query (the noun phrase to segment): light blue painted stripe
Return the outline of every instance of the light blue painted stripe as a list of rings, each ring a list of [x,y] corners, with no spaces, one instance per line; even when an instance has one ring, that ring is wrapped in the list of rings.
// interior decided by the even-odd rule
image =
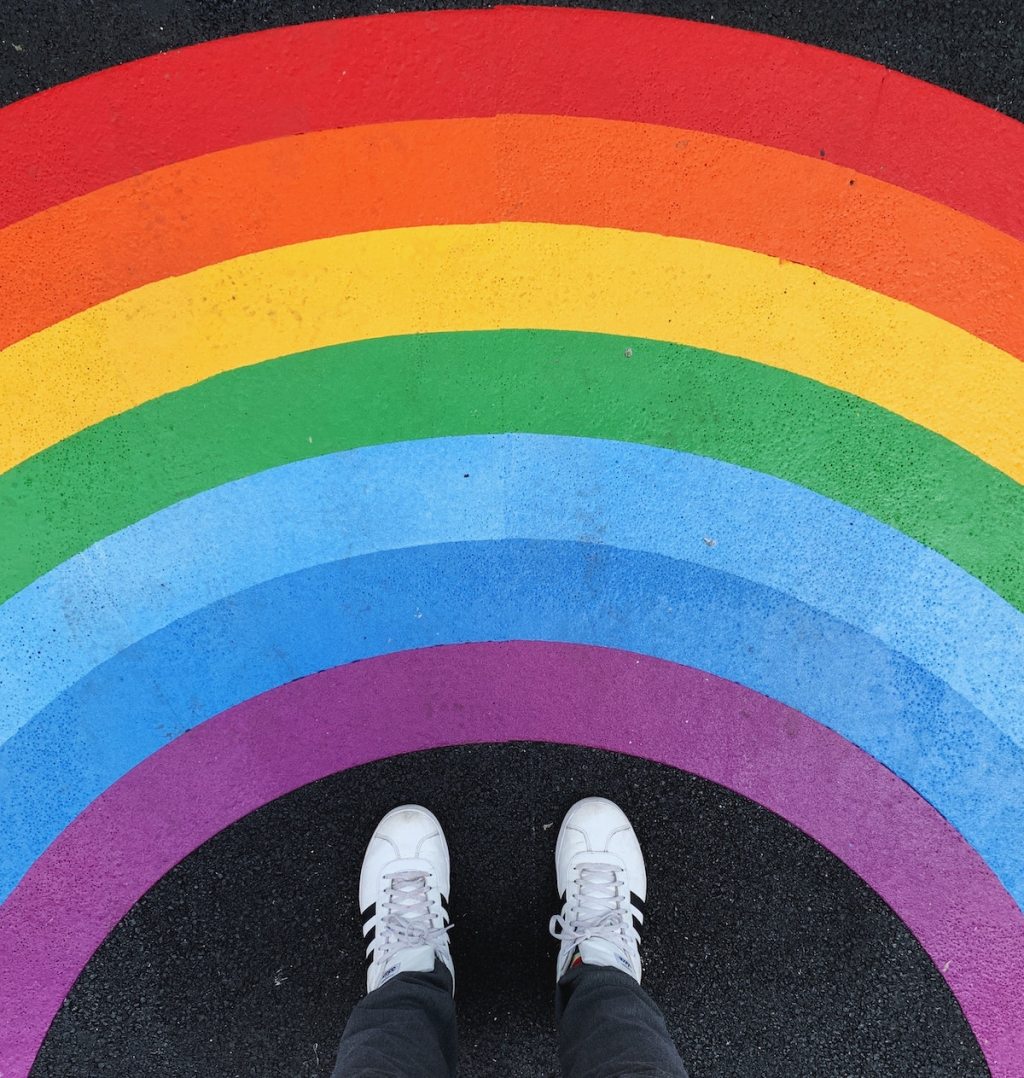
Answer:
[[[288,575],[226,598],[149,636],[90,673],[0,748],[0,885],[5,895],[47,845],[90,801],[136,764],[178,735],[233,704],[304,675],[364,657],[437,644],[516,639],[559,641],[621,648],[680,662],[749,686],[802,711],[863,748],[919,791],[956,827],[990,865],[1019,904],[1024,893],[1024,763],[1021,752],[947,685],[867,634],[776,591],[704,566],[604,545],[507,540],[411,548],[347,559]],[[579,743],[586,743],[587,715],[579,714]],[[807,783],[829,783],[828,773],[807,774]]]
[[[345,557],[422,544],[515,537],[605,543],[711,566],[775,588],[864,630],[945,681],[1019,744],[1024,744],[1024,615],[947,559],[874,519],[798,486],[730,464],[642,445],[560,437],[510,435],[455,438],[375,446],[294,463],[203,493],[114,534],[53,570],[0,608],[0,658],[4,690],[0,714],[0,740],[9,737],[52,699],[111,656],[180,617],[238,591],[284,574]]]

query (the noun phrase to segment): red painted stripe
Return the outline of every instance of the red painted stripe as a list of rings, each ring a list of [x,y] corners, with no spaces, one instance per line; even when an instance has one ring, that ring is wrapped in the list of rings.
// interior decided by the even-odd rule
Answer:
[[[0,112],[0,137],[8,152],[0,183],[0,225],[91,190],[152,168],[222,148],[307,131],[389,120],[522,113],[568,114],[642,121],[709,131],[828,159],[939,201],[1024,239],[1024,125],[966,99],[870,63],[789,41],[718,26],[613,12],[540,8],[498,8],[378,16],[285,28],[213,42],[114,68],[23,100]]]

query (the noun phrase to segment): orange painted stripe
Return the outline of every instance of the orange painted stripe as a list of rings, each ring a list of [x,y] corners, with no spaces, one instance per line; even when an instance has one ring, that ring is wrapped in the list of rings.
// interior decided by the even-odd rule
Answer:
[[[1024,359],[1024,305],[1019,301],[1024,272],[1024,244],[981,222],[913,193],[825,161],[716,135],[627,122],[548,116],[506,116],[494,118],[405,122],[318,132],[238,147],[155,170],[56,206],[0,231],[0,347],[131,288],[248,253],[332,235],[404,226],[513,220],[604,226],[708,240],[796,261],[920,307]]]

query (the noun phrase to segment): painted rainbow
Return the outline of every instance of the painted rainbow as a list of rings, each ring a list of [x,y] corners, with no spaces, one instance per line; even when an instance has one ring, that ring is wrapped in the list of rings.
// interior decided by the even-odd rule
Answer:
[[[0,109],[0,138],[18,157],[0,176],[0,500],[4,518],[0,567],[0,956],[0,1072],[25,1078],[54,1014],[87,960],[125,913],[170,867],[230,822],[308,781],[392,753],[469,741],[531,739],[600,746],[669,763],[738,790],[806,831],[860,874],[910,927],[956,994],[995,1078],[1014,1078],[1024,1057],[1024,360],[1024,125],[940,89],[825,50],[717,26],[605,12],[502,8],[349,19],[225,39],[116,67]],[[517,718],[477,711],[458,730],[410,717],[422,685],[441,681],[453,701],[488,679],[525,704]],[[416,39],[431,33],[430,68],[417,60]],[[592,689],[612,669],[617,697]]]

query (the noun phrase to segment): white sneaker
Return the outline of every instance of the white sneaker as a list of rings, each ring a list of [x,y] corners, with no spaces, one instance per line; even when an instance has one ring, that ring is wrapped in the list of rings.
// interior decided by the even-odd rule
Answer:
[[[557,981],[578,961],[621,969],[639,982],[642,974],[638,947],[646,894],[646,870],[639,842],[627,817],[619,807],[607,799],[595,797],[579,800],[565,815],[557,840],[555,853],[557,886],[563,905],[562,913],[551,918],[550,932],[561,944],[556,966]]]
[[[436,956],[446,965],[455,980],[447,935],[449,920],[450,869],[449,850],[440,824],[432,813],[418,805],[404,805],[391,810],[379,823],[364,855],[359,886],[359,902],[367,945],[367,992],[375,990],[400,972],[433,970]]]

